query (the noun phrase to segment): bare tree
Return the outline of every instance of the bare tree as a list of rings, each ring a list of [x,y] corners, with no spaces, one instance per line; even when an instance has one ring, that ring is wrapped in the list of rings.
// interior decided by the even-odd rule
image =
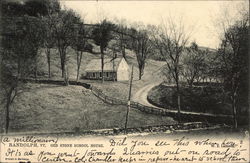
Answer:
[[[198,49],[198,46],[194,41],[191,46],[191,47],[185,49],[182,60],[183,64],[182,70],[181,73],[182,75],[186,80],[189,86],[192,87],[194,81],[199,79],[201,77],[203,68],[204,68],[205,64],[205,57],[207,53],[208,52]]]
[[[225,34],[225,38],[226,39],[222,40],[221,49],[220,48],[219,52],[221,55],[221,60],[223,64],[222,67],[223,72],[222,72],[225,79],[224,82],[226,91],[229,91],[230,98],[232,103],[233,119],[234,123],[234,127],[237,128],[238,124],[237,123],[237,103],[239,96],[239,90],[242,84],[242,80],[243,76],[246,76],[248,69],[247,59],[248,45],[249,45],[248,41],[248,31],[249,27],[248,20],[243,20],[240,22],[236,22],[236,24],[228,29]]]
[[[72,48],[76,51],[77,57],[77,74],[76,81],[78,81],[79,77],[79,72],[81,64],[82,56],[82,55],[84,51],[88,51],[89,50],[85,47],[88,45],[87,41],[88,35],[88,31],[86,27],[85,27],[83,22],[82,22],[77,26],[77,30],[78,30],[73,42]]]
[[[21,89],[21,83],[20,83],[18,78],[14,75],[15,73],[12,68],[8,67],[5,62],[4,64],[1,64],[1,76],[0,87],[3,91],[2,92],[4,96],[6,112],[5,110],[5,133],[8,133],[9,129],[10,119],[10,109],[11,105],[19,92],[17,91]]]
[[[189,34],[186,33],[182,20],[178,21],[180,22],[175,22],[172,17],[169,17],[166,23],[163,22],[162,25],[158,31],[160,33],[157,35],[153,35],[154,41],[154,43],[156,47],[165,60],[168,69],[167,71],[170,76],[174,79],[176,86],[177,95],[178,111],[178,119],[179,123],[181,121],[180,116],[181,107],[180,100],[180,77],[181,71],[180,58],[182,55],[189,38]]]
[[[118,31],[120,32],[116,32],[118,43],[119,41],[119,46],[118,44],[119,49],[122,54],[123,58],[127,59],[126,58],[126,43],[128,36],[126,35],[127,31],[126,20],[124,19],[120,19],[122,20],[117,20],[117,31]]]
[[[137,60],[139,72],[139,79],[140,81],[144,73],[144,69],[146,61],[147,58],[150,52],[152,45],[150,41],[149,37],[146,30],[141,30],[137,32],[136,31],[136,35],[134,39],[134,44],[133,48],[135,52]]]

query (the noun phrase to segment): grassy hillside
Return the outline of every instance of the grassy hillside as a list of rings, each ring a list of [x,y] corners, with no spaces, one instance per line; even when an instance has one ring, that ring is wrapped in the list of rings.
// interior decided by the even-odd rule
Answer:
[[[56,49],[52,49],[51,52],[51,72],[52,78],[60,78],[61,76],[60,57],[58,52]],[[75,79],[76,77],[77,70],[76,63],[76,53],[72,48],[68,48],[67,51],[67,63],[69,72],[69,76],[71,79]],[[47,77],[48,73],[48,68],[46,56],[44,50],[39,51],[41,52],[39,58],[39,69],[38,69],[40,76],[45,77]],[[90,61],[93,59],[99,58],[99,55],[86,52],[83,53],[83,54],[80,71],[81,75],[83,73],[85,68],[89,61]]]
[[[138,72],[138,66],[135,54],[131,50],[126,50],[126,58],[130,68],[133,64],[134,68],[133,85],[132,92],[133,95],[137,90],[141,88],[147,84],[155,81],[164,80],[160,73],[160,69],[165,63],[161,61],[157,61],[150,59],[147,60],[145,67],[144,74],[141,80],[139,80]],[[122,82],[105,81],[103,84],[101,81],[95,80],[86,80],[80,79],[85,82],[90,83],[96,86],[100,89],[102,89],[105,94],[115,97],[123,99],[127,99],[128,95],[128,81]],[[57,50],[53,49],[51,53],[52,53],[51,58],[51,70],[52,78],[61,78],[60,59],[59,55]],[[71,80],[76,80],[76,54],[74,50],[68,47],[67,54],[68,58],[68,62],[69,76]],[[93,59],[100,58],[100,54],[98,46],[94,46],[94,53],[83,52],[83,54],[80,71],[80,76],[85,73],[85,68],[88,63]],[[47,77],[48,70],[47,65],[46,54],[42,50],[39,60],[39,71],[42,77]],[[105,54],[105,57],[112,57],[112,52],[108,49]],[[121,54],[118,54],[118,57],[121,57]]]
[[[103,103],[100,99],[96,98],[89,90],[84,90],[84,93],[82,93],[83,88],[74,86],[65,87],[61,86],[41,84],[26,84],[25,89],[14,101],[14,103],[11,107],[11,120],[10,127],[12,132],[25,131],[57,131],[74,130],[78,128],[81,130],[120,127],[124,126],[126,107],[122,106],[114,106]],[[158,73],[162,62],[150,60],[146,63],[145,71],[144,75],[140,81],[138,79],[138,73],[137,62],[135,56],[131,51],[127,50],[127,60],[130,66],[134,64],[134,79],[133,83],[132,94],[149,82],[156,80],[159,80],[160,76]],[[171,118],[151,115],[132,109],[130,115],[129,127],[151,125],[170,124],[176,122]],[[102,89],[104,93],[110,96],[123,99],[127,99],[128,95],[128,82],[117,82],[107,81],[103,82],[95,80],[82,80],[85,82],[90,83]],[[51,70],[52,78],[61,78],[60,59],[59,55],[56,49],[52,49],[51,54]],[[70,48],[67,50],[69,74],[72,81],[76,79],[76,52]],[[80,74],[84,74],[84,70],[89,61],[93,59],[100,58],[99,48],[95,45],[93,54],[84,51],[81,65]],[[43,78],[47,78],[47,71],[48,73],[46,55],[43,49],[40,52],[38,68],[38,75]],[[1,112],[0,124],[2,129],[4,128],[5,116],[4,103],[0,104]],[[107,50],[105,57],[110,56],[111,52]]]
[[[10,126],[10,131],[13,132],[38,131],[50,132],[57,131],[69,131],[95,129],[109,128],[120,127],[120,128],[124,127],[126,111],[126,106],[114,106],[106,104],[93,95],[90,90],[84,88],[79,86],[68,86],[68,87],[56,85],[40,84],[35,84],[27,83],[25,86],[25,90],[21,94],[17,96],[11,108],[10,117],[11,117]],[[176,122],[171,118],[151,115],[132,109],[129,115],[129,120],[128,127],[144,126],[151,125],[172,124]]]

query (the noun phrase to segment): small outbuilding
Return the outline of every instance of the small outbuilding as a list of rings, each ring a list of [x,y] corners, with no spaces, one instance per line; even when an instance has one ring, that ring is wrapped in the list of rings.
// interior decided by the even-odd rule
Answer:
[[[129,66],[124,58],[114,58],[116,59],[109,58],[105,58],[104,61],[104,71],[103,69],[104,75],[104,79],[107,80],[124,81],[128,81],[129,79]],[[89,79],[100,80],[102,79],[101,60],[102,59],[92,59],[86,67],[85,71],[86,73],[85,78]]]

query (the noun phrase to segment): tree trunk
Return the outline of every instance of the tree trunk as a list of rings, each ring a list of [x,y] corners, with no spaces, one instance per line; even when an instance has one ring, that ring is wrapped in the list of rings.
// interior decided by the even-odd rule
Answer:
[[[180,94],[179,81],[179,77],[178,73],[179,71],[178,66],[175,70],[175,77],[177,78],[175,78],[177,93],[177,100],[178,114],[178,123],[182,122],[181,121],[181,109],[180,98]]]
[[[59,50],[61,62],[62,77],[63,79],[64,77],[64,82],[67,87],[69,84],[69,78],[67,65],[66,54],[66,47],[65,49],[61,49]]]
[[[5,132],[7,135],[9,128],[9,119],[10,121],[9,114],[9,110],[10,104],[11,98],[10,100],[11,96],[12,95],[8,95],[6,106],[6,121]]]
[[[126,60],[126,56],[124,44],[124,37],[122,33],[120,40],[121,38],[120,43],[120,50],[124,59]]]
[[[141,73],[141,69],[139,67],[139,79],[140,81],[142,76]]]
[[[125,48],[126,47],[122,46],[122,55],[125,60],[126,60],[126,55]]]
[[[47,48],[46,53],[47,53],[47,57],[48,69],[48,78],[51,78],[50,65],[50,48]]]
[[[82,54],[82,50],[79,55],[79,52],[77,52],[77,74],[76,81],[80,80],[79,79],[79,72],[81,64]]]
[[[237,110],[236,105],[236,92],[234,92],[232,98],[232,104],[233,114],[233,118],[234,128],[237,128],[238,127],[237,120],[237,116],[236,118],[237,113],[236,108]]]
[[[69,81],[68,70],[67,65],[65,62],[64,73],[64,80],[65,86],[68,86],[69,85]]]
[[[35,79],[37,79],[37,56],[35,56],[35,73],[34,71],[35,75],[34,73]]]
[[[21,60],[19,56],[18,58],[18,62],[17,69],[18,73],[17,71],[18,77],[19,79],[21,76]]]
[[[64,76],[65,74],[65,66],[66,62],[65,64],[66,60],[66,55],[64,50],[63,49],[59,49],[60,58],[61,62],[61,64],[62,78],[66,77]]]
[[[177,83],[177,99],[178,113],[178,123],[182,122],[181,121],[181,108],[180,99],[180,95],[179,84],[177,81],[176,85]]]
[[[100,49],[101,47],[101,70],[102,80],[102,84],[104,81],[104,49],[101,45]]]
[[[6,118],[5,131],[6,135],[7,134],[9,130],[9,125],[10,119],[9,115],[10,109],[9,111],[10,107],[11,103],[12,103],[15,97],[14,95],[12,98],[12,94],[15,88],[14,86],[11,86],[10,90],[7,92],[7,96],[6,111]]]
[[[193,85],[193,80],[191,79],[189,80],[187,80],[188,85],[191,89]]]
[[[143,73],[144,69],[143,71],[143,66],[139,66],[139,79],[140,81],[142,77],[144,72]]]
[[[65,72],[65,65],[62,61],[61,59],[61,68],[62,78],[64,78]]]

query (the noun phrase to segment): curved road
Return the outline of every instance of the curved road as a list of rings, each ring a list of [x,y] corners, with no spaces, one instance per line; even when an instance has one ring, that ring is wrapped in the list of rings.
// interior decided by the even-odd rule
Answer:
[[[154,82],[156,83],[152,83],[148,84],[140,89],[132,96],[132,100],[135,102],[141,103],[141,104],[152,107],[157,107],[153,105],[148,102],[147,97],[149,91],[154,87],[160,84],[162,82]]]
[[[160,109],[164,109],[165,108],[158,107],[148,102],[147,97],[149,91],[154,87],[162,83],[160,82],[154,82],[156,83],[152,83],[148,84],[140,89],[132,96],[132,100],[135,102],[137,102],[143,105],[156,108]],[[229,115],[217,114],[207,113],[193,112],[187,111],[183,111],[181,112],[185,114],[202,115],[208,116],[225,117],[230,117],[230,118],[233,116]],[[168,110],[171,112],[177,112],[177,110]],[[171,86],[173,86],[173,84],[168,85]]]

